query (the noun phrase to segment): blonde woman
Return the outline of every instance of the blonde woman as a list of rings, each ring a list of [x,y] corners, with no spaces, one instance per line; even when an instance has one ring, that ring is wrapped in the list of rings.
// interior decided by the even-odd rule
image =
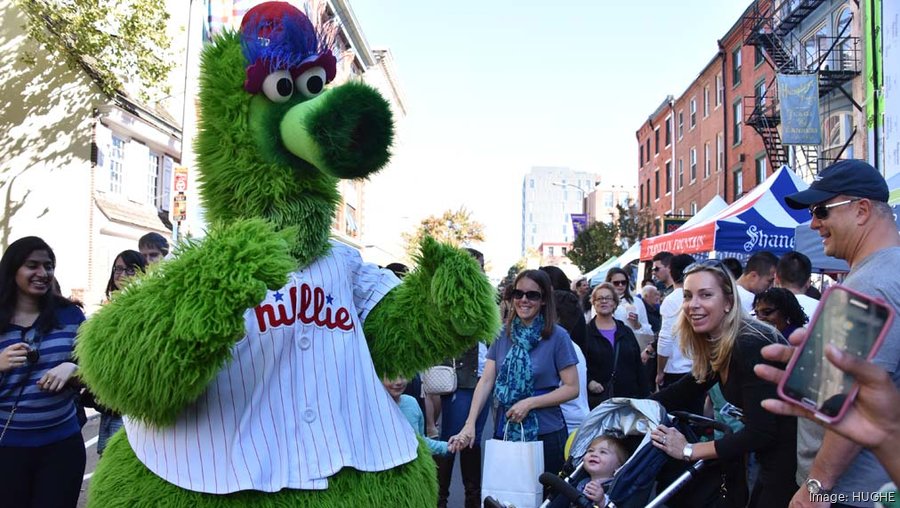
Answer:
[[[724,473],[724,506],[772,507],[787,506],[797,489],[794,479],[796,464],[796,418],[770,414],[761,407],[761,400],[776,397],[775,386],[756,376],[752,368],[763,360],[760,351],[766,345],[787,342],[773,327],[750,318],[743,310],[733,277],[718,260],[694,263],[685,270],[684,299],[678,324],[681,350],[693,361],[691,376],[687,376],[653,396],[669,410],[681,409],[684,402],[705,392],[719,382],[725,399],[743,411],[744,429],[714,441],[690,444],[678,430],[660,425],[651,434],[655,446],[674,458],[692,461],[700,459],[718,459]],[[747,492],[745,458],[750,452],[754,452],[760,465],[759,476],[747,503]]]

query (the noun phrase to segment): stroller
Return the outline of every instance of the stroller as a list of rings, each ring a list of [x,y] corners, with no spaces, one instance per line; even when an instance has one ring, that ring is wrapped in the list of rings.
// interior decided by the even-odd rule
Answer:
[[[595,507],[596,506],[574,487],[587,476],[582,467],[582,459],[592,440],[604,434],[623,439],[631,455],[616,472],[610,484],[606,485],[606,494],[609,501],[605,506],[611,508],[661,507],[708,465],[703,459],[690,464],[674,460],[651,444],[649,432],[659,424],[675,427],[691,442],[698,442],[702,436],[711,437],[714,430],[731,434],[731,429],[725,424],[704,417],[678,411],[669,416],[657,401],[642,399],[614,398],[595,407],[572,437],[565,468],[560,476],[547,473],[541,474],[541,482],[554,492],[541,508]],[[661,474],[676,478],[651,501],[650,497]],[[706,504],[694,499],[686,505],[701,506]]]

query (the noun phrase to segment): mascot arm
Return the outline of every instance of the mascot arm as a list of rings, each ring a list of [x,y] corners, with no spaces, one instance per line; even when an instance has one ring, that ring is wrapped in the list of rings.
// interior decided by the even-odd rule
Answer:
[[[420,254],[416,260],[418,268],[409,274],[374,307],[364,323],[364,330],[369,343],[376,369],[380,375],[392,378],[402,375],[408,376],[463,352],[479,341],[490,341],[498,333],[500,326],[499,311],[495,298],[496,292],[473,258],[465,251],[440,243],[429,237],[423,240]]]
[[[287,235],[277,233],[263,220],[243,220],[213,231],[200,242],[188,242],[177,255],[128,285],[80,328],[76,349],[82,377],[102,404],[116,411],[153,424],[162,425],[172,423],[182,408],[195,400],[230,357],[233,345],[244,336],[244,311],[264,300],[267,288],[276,289],[284,285],[290,272],[296,269],[296,260],[289,254],[291,245]]]

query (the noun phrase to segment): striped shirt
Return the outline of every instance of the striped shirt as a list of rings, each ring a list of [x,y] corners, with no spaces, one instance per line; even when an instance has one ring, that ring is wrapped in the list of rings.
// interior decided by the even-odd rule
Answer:
[[[9,421],[9,426],[0,445],[5,446],[33,447],[42,446],[60,441],[80,431],[74,401],[76,392],[68,387],[58,392],[41,391],[35,383],[51,369],[65,362],[71,362],[77,329],[86,318],[78,307],[71,305],[56,310],[58,328],[42,334],[33,327],[21,327],[10,323],[0,336],[0,350],[24,341],[39,351],[40,357],[35,365],[28,364],[11,370],[0,376],[0,428]],[[16,405],[15,415],[9,420],[10,413]]]
[[[246,336],[233,346],[233,359],[220,371],[200,397],[183,411],[174,425],[159,429],[125,417],[128,440],[139,459],[153,472],[170,483],[192,491],[221,494],[250,489],[271,492],[283,489],[327,489],[327,478],[345,466],[364,471],[381,471],[409,462],[417,456],[417,441],[414,433],[376,374],[362,327],[363,320],[382,297],[400,281],[391,272],[363,263],[357,251],[334,242],[329,253],[291,276],[287,286],[269,293],[263,303],[245,312]]]

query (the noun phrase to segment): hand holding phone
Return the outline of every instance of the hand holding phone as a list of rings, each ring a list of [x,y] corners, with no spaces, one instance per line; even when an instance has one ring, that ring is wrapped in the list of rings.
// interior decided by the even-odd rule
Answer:
[[[786,401],[813,411],[816,417],[828,423],[834,423],[840,420],[852,402],[858,389],[852,376],[840,370],[825,358],[825,345],[830,344],[842,351],[862,359],[871,359],[877,352],[894,317],[892,308],[881,300],[861,294],[839,284],[830,288],[823,295],[815,315],[809,325],[809,332],[803,343],[797,348],[778,386],[779,396]]]

